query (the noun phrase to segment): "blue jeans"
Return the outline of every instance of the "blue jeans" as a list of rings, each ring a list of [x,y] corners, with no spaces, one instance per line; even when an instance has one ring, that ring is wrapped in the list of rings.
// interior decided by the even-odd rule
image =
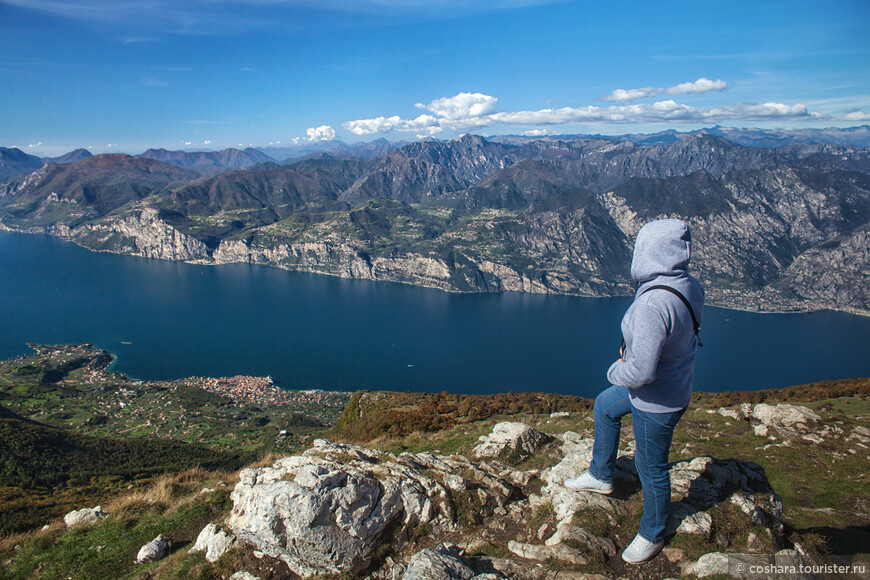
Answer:
[[[674,429],[686,409],[663,413],[654,413],[638,410],[631,405],[627,387],[612,386],[597,396],[594,405],[594,435],[593,456],[589,471],[595,477],[604,482],[612,482],[620,437],[621,419],[631,412],[636,445],[635,464],[642,486],[644,501],[644,511],[640,522],[639,535],[653,543],[664,540],[664,532],[670,513],[671,489],[668,468],[668,458]]]

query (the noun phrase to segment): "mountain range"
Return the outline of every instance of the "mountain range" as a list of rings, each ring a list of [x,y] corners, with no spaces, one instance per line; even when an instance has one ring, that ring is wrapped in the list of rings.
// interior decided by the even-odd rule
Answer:
[[[707,133],[680,135],[674,142],[642,145],[629,140],[593,138],[515,142],[467,135],[453,141],[422,141],[395,147],[375,143],[360,155],[323,153],[279,165],[253,149],[200,154],[153,150],[142,156],[98,155],[65,165],[48,164],[0,188],[0,223],[9,229],[60,235],[92,249],[167,259],[221,263],[243,261],[340,276],[406,282],[457,291],[521,291],[603,296],[630,294],[628,272],[633,238],[644,222],[661,217],[680,217],[692,225],[694,240],[693,273],[705,283],[711,303],[755,310],[834,309],[870,312],[867,278],[870,249],[870,149],[828,144],[792,145],[776,148],[750,147]],[[222,163],[245,167],[216,173]]]

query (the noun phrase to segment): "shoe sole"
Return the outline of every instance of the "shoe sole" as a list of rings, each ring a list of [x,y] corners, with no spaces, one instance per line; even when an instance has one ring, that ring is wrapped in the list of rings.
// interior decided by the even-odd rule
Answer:
[[[608,495],[612,494],[613,490],[612,489],[608,490],[602,490],[587,488],[574,488],[566,486],[567,489],[577,492],[590,492],[597,493],[603,495]]]

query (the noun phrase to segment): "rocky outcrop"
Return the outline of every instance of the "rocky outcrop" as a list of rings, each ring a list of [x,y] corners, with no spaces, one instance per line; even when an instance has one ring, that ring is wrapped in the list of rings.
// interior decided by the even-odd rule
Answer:
[[[403,454],[399,456],[359,447],[320,440],[301,456],[280,459],[271,467],[243,470],[232,496],[234,507],[227,523],[238,537],[269,555],[284,560],[292,571],[302,576],[347,571],[356,573],[368,566],[378,545],[387,540],[401,547],[416,527],[426,525],[430,532],[454,529],[457,512],[456,497],[461,495],[476,505],[480,513],[491,515],[515,495],[516,489],[505,477],[512,470],[473,463],[459,457],[443,457],[426,454]]]
[[[559,435],[563,460],[544,471],[521,471],[495,461],[472,461],[462,457],[415,453],[392,454],[359,446],[319,440],[300,456],[281,458],[271,466],[243,470],[231,497],[235,505],[226,523],[238,539],[270,556],[283,560],[294,573],[303,576],[349,572],[379,579],[394,578],[544,578],[542,563],[553,560],[579,565],[616,556],[620,549],[611,538],[599,536],[589,530],[603,519],[613,522],[631,515],[623,491],[639,487],[630,445],[620,451],[616,492],[609,496],[565,489],[564,480],[585,470],[591,458],[592,439],[569,432]],[[698,457],[673,463],[670,468],[673,508],[670,531],[679,535],[699,535],[712,540],[717,528],[710,508],[723,504],[732,505],[747,518],[747,524],[767,528],[766,544],[778,545],[783,531],[781,503],[760,466],[745,460]],[[471,557],[447,545],[421,551],[418,542],[425,532],[426,546],[463,536],[471,528],[475,539],[459,544],[471,553],[497,536],[510,553],[526,562],[528,574],[515,574],[508,563]],[[541,444],[535,436],[522,437],[536,431],[522,424],[498,424],[485,443],[500,441],[521,449]],[[385,561],[376,558],[377,548],[388,543],[394,555]],[[537,475],[545,484],[538,494],[532,482]],[[533,523],[536,516],[551,513],[546,524]],[[748,549],[762,544],[757,535],[747,541]],[[210,526],[202,534],[215,534]]]
[[[671,532],[710,536],[713,525],[712,519],[706,510],[725,501],[734,503],[755,522],[764,524],[777,533],[782,531],[782,503],[778,495],[771,489],[763,470],[759,465],[737,459],[721,460],[710,457],[699,457],[694,459],[674,462],[670,467],[673,507],[669,528]],[[540,478],[547,483],[542,490],[542,499],[551,503],[558,519],[562,522],[569,522],[575,513],[582,510],[599,510],[605,513],[618,513],[622,508],[618,499],[593,493],[576,493],[564,487],[564,480],[582,473],[590,465],[592,453],[592,439],[568,432],[562,435],[564,458],[560,463],[542,473]],[[617,478],[637,484],[636,473],[629,455],[634,452],[630,447],[620,451],[617,461]]]
[[[543,444],[549,442],[552,438],[523,423],[515,422],[503,422],[495,425],[491,433],[479,438],[481,443],[473,449],[473,454],[479,458],[486,457],[495,458],[504,453],[512,453],[522,457],[526,457],[532,454]]]
[[[551,503],[559,522],[569,521],[578,510],[597,509],[615,513],[619,505],[609,496],[591,493],[577,493],[563,486],[565,480],[579,475],[587,469],[591,461],[593,438],[585,438],[574,432],[566,432],[559,437],[562,442],[561,447],[564,457],[558,464],[543,471],[540,477],[545,483],[541,493],[543,501]],[[618,470],[616,477],[634,479],[632,458],[633,446],[620,451],[617,463]]]
[[[64,523],[69,528],[79,525],[94,524],[106,518],[109,514],[102,511],[101,506],[97,506],[94,508],[85,508],[78,510],[71,511],[64,516]]]

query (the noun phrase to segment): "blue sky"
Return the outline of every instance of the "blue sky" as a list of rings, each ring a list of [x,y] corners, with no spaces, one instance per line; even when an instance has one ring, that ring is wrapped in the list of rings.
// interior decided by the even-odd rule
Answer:
[[[16,146],[32,154],[57,155],[78,147],[136,153],[150,147],[216,149],[227,147],[281,145],[335,138],[350,142],[380,138],[411,140],[428,136],[448,139],[466,132],[486,135],[651,132],[671,128],[685,130],[714,125],[796,128],[870,124],[870,1],[610,2],[523,0],[0,0],[0,146]]]

